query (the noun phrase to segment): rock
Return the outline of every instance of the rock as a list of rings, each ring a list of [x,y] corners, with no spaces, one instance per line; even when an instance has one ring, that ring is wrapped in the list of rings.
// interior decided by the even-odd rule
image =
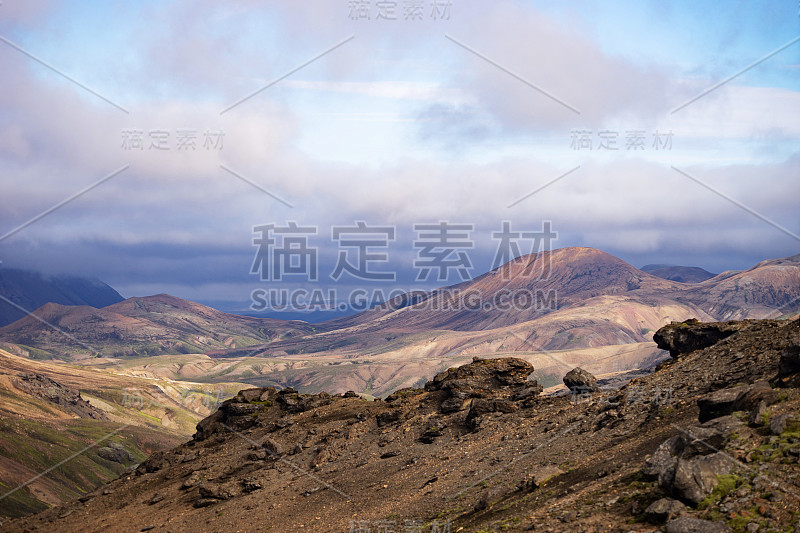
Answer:
[[[275,457],[279,456],[283,453],[283,449],[281,445],[270,437],[268,437],[262,442],[261,446],[271,457]]]
[[[470,409],[465,420],[466,424],[474,430],[477,426],[477,420],[484,415],[495,412],[511,413],[519,409],[512,401],[505,399],[496,399],[476,398],[471,401]]]
[[[765,380],[760,380],[748,386],[745,390],[741,392],[734,402],[733,407],[733,411],[749,411],[756,407],[761,402],[765,402],[766,406],[778,402],[778,393],[770,387],[769,383]]]
[[[656,332],[653,338],[659,349],[669,350],[671,357],[675,358],[681,355],[712,346],[721,340],[735,333],[743,327],[744,323],[740,322],[706,323],[701,323],[694,318],[681,323],[675,322],[663,327]]]
[[[263,487],[259,481],[255,480],[242,480],[242,490],[247,493],[253,492],[257,490],[261,490]]]
[[[645,510],[645,514],[649,520],[656,522],[664,522],[682,514],[686,510],[686,506],[682,503],[676,500],[668,498],[662,498],[649,505]]]
[[[529,375],[534,371],[534,367],[527,361],[517,358],[482,359],[474,358],[472,363],[440,372],[424,386],[426,391],[444,390],[448,389],[455,390],[461,389],[471,395],[473,394],[516,385],[521,386],[525,384]]]
[[[683,516],[667,522],[666,529],[666,533],[725,533],[731,531],[725,524],[718,522],[713,522],[699,519],[687,516]]]
[[[734,411],[734,404],[741,393],[746,393],[747,386],[738,386],[723,389],[707,394],[697,400],[697,404],[700,410],[699,418],[700,422],[705,422],[718,417],[732,414]]]
[[[200,482],[199,473],[194,472],[183,482],[180,488],[186,490],[197,486]]]
[[[779,376],[783,377],[787,377],[800,372],[800,335],[795,335],[791,340],[789,346],[783,349],[779,363]]]
[[[276,391],[272,386],[268,388],[256,388],[241,390],[234,399],[236,401],[240,401],[245,403],[259,401],[268,401],[274,398]]]
[[[442,428],[438,426],[431,426],[424,431],[420,438],[420,441],[426,444],[432,444],[436,439],[442,435]]]
[[[770,420],[770,430],[773,435],[780,435],[786,430],[787,426],[790,422],[794,420],[794,416],[788,412],[774,417]]]
[[[401,410],[392,410],[379,413],[376,417],[377,425],[380,427],[396,422],[400,419],[401,414]]]
[[[719,452],[711,455],[696,457],[689,459],[678,459],[672,484],[672,491],[681,499],[696,505],[709,495],[718,482],[717,476],[729,473],[734,463],[724,453]]]
[[[764,424],[764,417],[767,412],[767,407],[765,401],[760,401],[752,410],[749,417],[749,425],[752,427],[756,427],[760,426]]]
[[[527,385],[522,389],[516,392],[512,397],[513,400],[518,401],[524,401],[533,399],[537,398],[543,390],[543,387],[535,381],[529,381]]]
[[[642,474],[649,478],[657,478],[659,486],[666,487],[671,486],[674,476],[674,471],[677,461],[676,457],[683,448],[682,440],[680,435],[676,435],[665,441],[661,444],[651,456],[647,458],[641,470]]]
[[[201,508],[210,506],[220,502],[220,500],[212,498],[200,498],[194,502],[194,508]]]
[[[202,498],[222,500],[227,500],[233,497],[232,491],[224,487],[218,485],[206,484],[199,485],[199,493]]]
[[[354,391],[350,390],[348,391],[346,391],[343,395],[344,398],[356,398],[360,396]]]
[[[534,472],[527,477],[519,486],[520,489],[527,492],[530,492],[536,489],[548,480],[565,472],[553,464],[534,468]]]
[[[576,367],[566,374],[563,379],[564,384],[573,392],[597,392],[599,390],[595,376],[588,372],[578,367]]]
[[[713,420],[704,423],[698,428],[690,428],[689,431],[693,438],[702,438],[710,445],[718,448],[723,446],[731,436],[741,430],[744,424],[737,416],[729,415],[713,419]],[[700,431],[706,431],[702,434]],[[712,431],[709,434],[708,430]]]
[[[128,462],[132,462],[134,458],[123,446],[117,443],[112,443],[107,447],[102,447],[97,450],[97,455],[104,459],[121,464]]]
[[[150,500],[148,502],[149,505],[153,505],[160,502],[164,500],[164,496],[162,496],[158,494],[154,494]]]
[[[440,406],[440,412],[445,414],[457,412],[463,410],[465,407],[466,403],[464,399],[456,396],[445,399]]]

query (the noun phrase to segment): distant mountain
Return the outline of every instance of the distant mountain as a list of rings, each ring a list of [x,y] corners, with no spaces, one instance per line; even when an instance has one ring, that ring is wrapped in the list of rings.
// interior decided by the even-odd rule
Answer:
[[[315,328],[304,322],[254,318],[227,314],[199,304],[163,294],[149,297],[131,298],[99,309],[91,306],[66,306],[53,303],[45,304],[34,312],[35,317],[27,316],[0,329],[0,339],[9,343],[18,344],[42,350],[53,356],[64,357],[97,353],[108,356],[141,356],[162,354],[201,353],[211,350],[240,348],[267,343],[279,338],[314,332]],[[54,330],[41,319],[58,328]]]
[[[647,265],[639,269],[654,276],[669,280],[685,283],[699,283],[715,277],[717,275],[698,267],[676,266],[670,265],[653,264]]]
[[[26,310],[32,311],[49,302],[65,305],[88,305],[94,307],[104,307],[122,301],[123,297],[111,287],[97,279],[71,276],[49,277],[37,272],[17,269],[3,268],[0,271],[0,295]],[[0,327],[10,324],[26,315],[24,311],[0,299]]]

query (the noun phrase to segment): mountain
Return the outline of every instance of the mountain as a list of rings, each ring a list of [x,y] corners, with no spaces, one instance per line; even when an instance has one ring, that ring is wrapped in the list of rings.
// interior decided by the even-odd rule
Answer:
[[[684,283],[699,283],[715,277],[716,275],[698,267],[692,267],[654,264],[652,265],[646,265],[641,268],[642,271],[661,278]]]
[[[233,395],[243,385],[236,383],[204,384],[127,376],[118,373],[36,361],[0,349],[0,497],[0,516],[21,516],[72,500],[117,477],[129,467],[140,462],[154,452],[179,445],[191,435],[197,422],[217,408],[215,404]]]
[[[548,396],[528,377],[535,368],[519,358],[479,359],[435,374],[422,388],[398,390],[383,401],[368,401],[356,395],[301,394],[291,389],[258,388],[244,390],[199,424],[192,440],[165,452],[158,452],[117,479],[75,501],[3,525],[4,531],[237,531],[280,530],[318,532],[349,531],[664,531],[794,531],[798,518],[800,408],[800,321],[759,320],[721,323],[682,322],[669,325],[655,333],[660,346],[671,349],[672,357],[654,371],[618,389],[598,390],[592,375],[576,370],[572,393]]]
[[[478,357],[515,356],[536,365],[536,378],[547,386],[559,383],[570,364],[587,365],[593,372],[605,374],[651,367],[666,356],[652,341],[652,333],[669,322],[695,318],[703,321],[788,316],[800,309],[800,256],[762,262],[745,272],[725,273],[698,284],[681,283],[646,274],[612,255],[590,248],[566,248],[520,258],[467,282],[433,291],[408,294],[354,316],[316,324],[234,316],[166,295],[130,299],[101,309],[47,305],[35,313],[71,336],[72,340],[30,316],[0,330],[0,341],[16,345],[34,358],[61,358],[99,369],[114,360],[129,375],[158,378],[201,380],[212,383],[233,379],[257,386],[293,386],[304,392],[353,390],[381,397],[400,387],[417,386],[425,376]],[[505,306],[513,294],[528,295],[527,306]],[[104,358],[85,358],[97,350]],[[540,275],[548,264],[547,276]]]
[[[99,309],[88,306],[65,306],[53,303],[45,304],[28,316],[0,329],[0,339],[6,342],[35,348],[39,356],[66,357],[84,357],[97,354],[117,357],[154,355],[166,353],[202,353],[209,350],[245,347],[268,342],[280,337],[304,334],[314,331],[314,327],[299,321],[290,322],[273,319],[260,319],[227,314],[196,303],[162,294],[149,297],[128,299]]]
[[[789,257],[764,261],[745,271],[736,273],[723,273],[711,279],[691,287],[686,294],[677,298],[695,303],[707,313],[719,320],[734,320],[750,318],[776,317],[796,313],[800,307],[800,254]]]
[[[97,279],[68,276],[49,277],[33,271],[5,268],[0,270],[0,295],[26,310],[32,311],[49,302],[65,305],[86,305],[96,307],[103,307],[122,301],[123,297],[112,288]],[[26,312],[0,299],[0,327],[10,324],[26,315]]]

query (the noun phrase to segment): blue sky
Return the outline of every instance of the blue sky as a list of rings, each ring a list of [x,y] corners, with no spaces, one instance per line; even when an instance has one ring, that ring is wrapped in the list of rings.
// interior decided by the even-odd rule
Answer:
[[[25,51],[0,42],[0,64],[6,82],[0,91],[0,176],[5,200],[0,222],[3,235],[123,166],[123,172],[0,242],[3,265],[98,276],[129,296],[165,292],[234,310],[246,310],[252,289],[265,285],[249,272],[256,249],[251,244],[253,225],[293,221],[318,226],[320,253],[330,271],[339,251],[329,237],[332,226],[364,221],[398,227],[388,258],[403,288],[431,288],[437,283],[414,284],[413,224],[445,220],[475,224],[474,275],[489,269],[496,244],[489,236],[507,219],[522,228],[536,228],[549,219],[560,235],[554,246],[595,246],[638,266],[648,263],[694,264],[715,271],[746,268],[763,259],[798,253],[800,180],[800,41],[676,112],[671,111],[800,35],[797,2],[630,2],[612,1],[534,2],[453,0],[447,19],[432,20],[430,0],[423,2],[422,20],[404,20],[405,0],[397,0],[397,20],[376,20],[376,1],[369,2],[371,20],[353,20],[350,1],[328,0],[253,2],[62,2],[5,0],[0,7],[0,36]],[[166,132],[170,146],[165,150],[124,148],[125,131]],[[180,130],[196,131],[197,147],[181,151],[175,145]],[[321,57],[225,113],[227,107],[316,57]],[[31,54],[129,112],[123,111],[31,59]],[[643,150],[626,150],[626,132],[637,130],[647,137]],[[203,149],[205,131],[224,133],[222,148]],[[618,150],[597,149],[602,130],[616,138]],[[575,150],[576,131],[587,131],[593,149]],[[522,197],[577,166],[576,171],[517,204]],[[654,149],[655,133],[671,133],[669,148]],[[316,284],[352,289],[361,283],[354,279]]]

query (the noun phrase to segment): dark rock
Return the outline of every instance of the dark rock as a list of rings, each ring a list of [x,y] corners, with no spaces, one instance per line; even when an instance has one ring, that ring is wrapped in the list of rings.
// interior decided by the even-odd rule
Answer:
[[[733,407],[733,411],[750,411],[757,406],[760,402],[764,402],[767,406],[778,402],[778,393],[770,387],[769,383],[765,380],[760,380],[748,386],[745,390],[741,392],[734,402]]]
[[[206,484],[199,485],[199,493],[202,498],[222,500],[228,500],[234,496],[232,492],[227,488],[216,485]]]
[[[261,446],[270,456],[275,457],[279,456],[283,453],[283,449],[281,445],[270,437],[268,437],[262,442]]]
[[[514,385],[524,385],[529,375],[534,371],[534,367],[527,361],[517,358],[482,359],[474,358],[472,363],[443,371],[436,375],[433,380],[426,383],[425,390],[430,391],[447,389],[467,391],[471,394],[483,391],[488,391]]]
[[[764,424],[764,417],[767,412],[767,407],[765,402],[761,401],[757,406],[753,408],[750,414],[749,419],[749,425],[752,427],[756,427],[760,426]]]
[[[740,394],[744,394],[747,390],[747,386],[737,386],[723,389],[710,393],[698,399],[697,404],[700,410],[699,417],[700,422],[705,422],[718,417],[732,414],[734,411],[734,405]]]
[[[104,459],[121,464],[128,462],[132,462],[134,458],[123,446],[117,443],[112,443],[106,447],[102,447],[97,450],[97,455]]]
[[[419,440],[424,443],[429,444],[434,443],[435,439],[442,436],[442,427],[436,426],[431,426],[424,431]]]
[[[590,392],[597,392],[599,390],[595,376],[588,372],[578,367],[568,372],[563,379],[564,384],[568,387],[570,391],[583,393]]]
[[[642,474],[649,478],[657,478],[660,487],[667,487],[671,486],[674,476],[675,467],[677,462],[677,456],[684,446],[680,435],[676,435],[665,441],[661,444],[651,456],[647,458],[641,470]]]
[[[253,492],[257,490],[261,490],[263,487],[259,481],[255,480],[243,480],[242,483],[242,490],[247,493]]]
[[[687,516],[683,516],[667,522],[666,533],[725,533],[731,531],[725,524],[718,522],[713,522],[699,519]]]
[[[380,458],[383,459],[391,458],[399,456],[401,453],[398,451],[389,451],[391,452],[386,452],[381,455]]]
[[[495,412],[511,413],[519,409],[512,401],[505,399],[497,399],[475,398],[471,402],[470,409],[464,422],[474,430],[477,426],[477,420],[484,415]]]
[[[783,433],[786,429],[789,423],[794,420],[794,416],[788,412],[774,417],[770,420],[770,430],[773,435],[779,435]]]
[[[182,484],[180,488],[185,490],[192,488],[196,486],[200,483],[200,479],[198,473],[192,473]]]
[[[346,392],[343,395],[344,398],[356,398],[360,396],[355,392],[351,390]]]
[[[789,346],[785,347],[782,352],[779,364],[779,376],[786,377],[790,376],[794,374],[800,373],[800,335],[795,335],[790,341]]]
[[[543,390],[543,387],[535,381],[528,381],[524,388],[514,393],[512,399],[516,401],[524,401],[534,399],[538,397]]]
[[[675,322],[663,327],[656,332],[653,338],[659,349],[669,350],[671,356],[675,358],[681,355],[712,346],[721,340],[735,333],[744,326],[744,322],[701,323],[694,318],[681,323]]]
[[[648,519],[654,522],[664,522],[680,515],[686,510],[686,506],[682,503],[676,500],[668,498],[661,498],[646,508],[644,512]]]
[[[401,410],[393,410],[379,413],[376,417],[377,425],[380,427],[396,422],[400,419],[401,414]]]
[[[16,381],[20,388],[33,396],[38,397],[57,405],[69,412],[82,418],[89,418],[101,420],[107,419],[106,414],[101,410],[92,406],[88,401],[82,399],[79,391],[65,386],[43,375],[34,373],[21,374]]]
[[[440,406],[440,412],[445,414],[457,412],[463,410],[465,407],[466,403],[465,399],[458,397],[454,396],[444,400]]]
[[[164,496],[162,496],[158,494],[154,494],[150,500],[148,502],[149,505],[153,505],[160,502],[164,500]]]
[[[201,508],[210,506],[220,502],[220,500],[213,498],[200,498],[194,502],[194,508]]]
[[[713,489],[718,483],[717,476],[729,473],[733,465],[733,461],[722,452],[719,452],[711,455],[696,457],[689,459],[678,459],[672,486],[673,492],[682,500],[697,504],[710,494]]]

